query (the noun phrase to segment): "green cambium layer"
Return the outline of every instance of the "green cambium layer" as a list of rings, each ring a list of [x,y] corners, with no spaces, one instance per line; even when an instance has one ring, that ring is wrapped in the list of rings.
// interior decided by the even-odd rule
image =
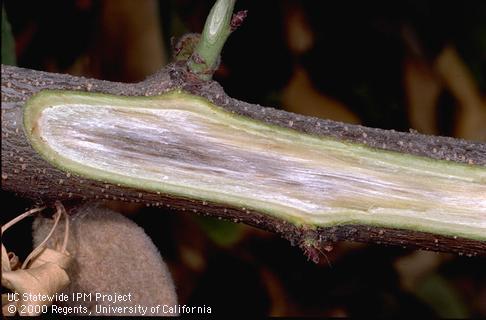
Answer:
[[[44,91],[30,98],[24,109],[24,126],[25,132],[34,149],[47,161],[61,170],[99,181],[186,198],[203,200],[261,212],[286,220],[296,225],[319,226],[326,227],[345,224],[368,225],[427,232],[486,241],[486,168],[431,159],[370,148],[363,145],[340,141],[327,137],[314,136],[260,122],[226,111],[203,98],[178,91],[151,97],[127,97],[90,93],[62,91]],[[91,166],[52,147],[55,141],[43,131],[44,117],[51,117],[57,121],[70,122],[66,116],[57,118],[54,114],[66,108],[73,110],[81,107],[93,113],[100,108],[105,108],[115,115],[121,112],[128,118],[132,109],[134,118],[145,121],[146,114],[156,115],[165,131],[160,140],[169,132],[187,126],[180,119],[181,125],[172,127],[162,118],[171,113],[192,124],[201,126],[212,140],[217,139],[222,142],[212,145],[213,157],[228,151],[234,149],[233,135],[240,137],[239,149],[243,158],[248,153],[255,166],[261,153],[263,160],[279,161],[280,172],[274,173],[275,169],[264,165],[253,175],[240,168],[235,182],[227,177],[214,176],[217,185],[198,183],[197,175],[191,183],[186,171],[179,181],[176,175],[160,180],[139,174],[131,176],[127,171]],[[365,187],[347,192],[354,180]],[[414,190],[413,174],[417,174],[416,186],[424,192]],[[303,184],[292,188],[298,177]],[[457,196],[448,186],[457,186]],[[96,119],[99,125],[103,126],[103,119]],[[240,187],[249,191],[236,192]],[[71,120],[78,122],[79,114]],[[251,183],[262,187],[255,189]],[[187,132],[189,142],[192,133]],[[275,195],[265,197],[266,193]],[[211,130],[220,132],[215,135]]]

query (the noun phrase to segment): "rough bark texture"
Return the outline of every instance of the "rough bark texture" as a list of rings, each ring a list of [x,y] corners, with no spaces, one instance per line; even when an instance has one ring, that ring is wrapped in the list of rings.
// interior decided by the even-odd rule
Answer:
[[[37,202],[49,202],[54,200],[71,201],[105,199],[146,203],[147,206],[167,206],[183,211],[188,211],[218,216],[242,222],[281,234],[292,242],[303,247],[310,257],[314,259],[319,256],[319,247],[322,242],[348,240],[390,244],[470,255],[486,255],[486,243],[462,238],[441,236],[426,233],[355,225],[345,225],[337,227],[316,229],[311,226],[297,227],[289,223],[243,208],[232,208],[219,204],[203,202],[190,199],[177,199],[167,195],[142,191],[78,177],[55,168],[41,158],[31,147],[24,135],[22,124],[22,107],[27,99],[38,91],[46,89],[76,90],[106,93],[118,95],[156,95],[175,89],[180,89],[207,98],[215,104],[233,112],[272,124],[315,135],[328,136],[341,140],[364,144],[376,148],[427,157],[433,159],[451,161],[475,165],[486,166],[486,144],[450,138],[375,129],[298,115],[279,110],[246,103],[228,97],[218,83],[211,81],[203,82],[188,73],[182,63],[169,65],[158,73],[142,82],[134,84],[116,83],[61,74],[55,74],[7,66],[2,67],[2,190],[13,192]]]

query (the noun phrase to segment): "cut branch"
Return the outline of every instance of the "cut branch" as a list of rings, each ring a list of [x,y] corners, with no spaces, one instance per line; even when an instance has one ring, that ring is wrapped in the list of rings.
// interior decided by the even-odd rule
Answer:
[[[135,84],[122,84],[2,66],[2,188],[42,202],[54,200],[104,199],[141,202],[155,206],[166,206],[233,219],[277,232],[302,246],[313,258],[321,241],[351,240],[385,243],[475,255],[486,255],[486,144],[476,142],[367,128],[301,116],[245,103],[229,98],[216,83],[200,81],[186,74],[185,66],[173,64],[146,81]],[[78,91],[46,91],[29,98],[42,89]],[[103,94],[83,93],[79,91],[95,91]]]

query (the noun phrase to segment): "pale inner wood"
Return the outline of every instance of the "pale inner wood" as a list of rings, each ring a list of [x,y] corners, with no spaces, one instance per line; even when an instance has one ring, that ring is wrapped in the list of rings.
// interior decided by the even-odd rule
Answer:
[[[53,106],[45,109],[39,119],[40,134],[48,146],[61,155],[86,166],[125,176],[136,177],[140,180],[192,187],[219,196],[249,199],[280,207],[290,215],[304,217],[318,223],[327,221],[330,212],[350,213],[347,219],[359,219],[360,215],[373,219],[373,215],[386,216],[390,219],[413,218],[417,221],[435,221],[443,225],[466,225],[486,230],[486,177],[482,170],[474,178],[459,171],[450,172],[442,167],[436,169],[426,160],[415,160],[405,164],[355,151],[341,143],[320,146],[312,141],[284,134],[280,135],[263,126],[258,130],[232,124],[191,111],[189,107],[163,109],[77,104]]]

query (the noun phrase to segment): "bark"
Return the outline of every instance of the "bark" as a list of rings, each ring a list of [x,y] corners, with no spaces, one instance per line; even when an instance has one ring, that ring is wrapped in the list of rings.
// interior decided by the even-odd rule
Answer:
[[[414,132],[408,133],[369,128],[298,115],[279,110],[246,103],[228,97],[216,82],[199,80],[186,71],[184,63],[169,65],[158,73],[142,82],[133,84],[116,83],[24,69],[2,65],[2,189],[38,202],[94,200],[101,199],[141,202],[149,206],[165,206],[180,210],[222,217],[279,233],[293,243],[299,245],[314,259],[319,256],[319,247],[326,241],[350,240],[389,244],[470,255],[486,255],[486,242],[454,236],[446,236],[417,231],[351,224],[323,228],[305,224],[298,226],[281,219],[248,209],[186,198],[177,198],[172,195],[145,191],[92,180],[67,173],[54,167],[44,160],[34,151],[24,135],[22,113],[22,107],[29,98],[38,91],[49,89],[87,91],[129,96],[152,96],[176,89],[180,89],[207,98],[213,103],[229,111],[267,123],[313,135],[330,137],[343,141],[362,144],[375,148],[426,157],[431,159],[451,161],[481,167],[486,166],[486,144],[445,137],[428,136]]]

